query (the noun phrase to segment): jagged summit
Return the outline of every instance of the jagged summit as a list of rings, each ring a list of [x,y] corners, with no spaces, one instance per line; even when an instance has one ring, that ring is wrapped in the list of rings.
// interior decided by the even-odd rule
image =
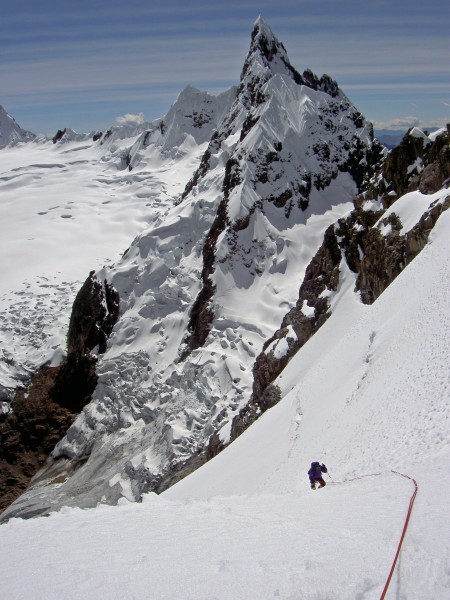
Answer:
[[[288,61],[286,49],[282,43],[280,43],[268,24],[261,15],[260,15],[255,22],[251,37],[251,44],[250,53],[257,51],[260,51],[265,57],[268,62],[271,62],[276,54],[283,56]]]
[[[329,75],[325,74],[319,79],[310,69],[306,69],[302,75],[292,66],[285,47],[277,38],[261,14],[255,22],[251,37],[251,44],[249,52],[245,61],[241,76],[241,89],[245,85],[253,87],[256,81],[269,80],[274,74],[289,75],[298,85],[305,85],[315,90],[323,91],[334,97],[338,96],[345,100],[345,96],[336,83]]]
[[[31,132],[22,129],[11,115],[0,105],[0,148],[3,148],[11,144],[33,140],[36,136]]]
[[[245,86],[253,89],[257,84],[268,80],[276,74],[288,75],[294,78],[295,81],[300,83],[301,77],[291,65],[284,45],[280,43],[264,19],[260,16],[255,23],[252,33],[250,49],[245,61],[241,75],[241,90]],[[255,103],[255,98],[251,97],[251,101]]]

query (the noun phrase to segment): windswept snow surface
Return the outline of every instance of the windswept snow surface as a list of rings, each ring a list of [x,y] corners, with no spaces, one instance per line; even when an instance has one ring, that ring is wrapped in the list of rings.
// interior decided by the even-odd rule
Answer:
[[[147,494],[142,504],[129,504],[123,499],[118,507],[102,506],[89,510],[65,508],[49,517],[23,521],[16,519],[0,526],[1,591],[8,600],[133,598],[197,600],[256,600],[278,598],[286,600],[375,600],[380,598],[400,537],[413,488],[412,482],[391,471],[395,470],[417,479],[419,491],[406,538],[387,598],[406,600],[447,600],[450,590],[450,540],[448,535],[450,476],[447,467],[450,459],[448,342],[450,334],[449,301],[450,213],[443,213],[431,235],[428,245],[372,306],[362,305],[354,294],[351,274],[344,280],[331,317],[293,359],[278,380],[285,397],[224,452],[159,497]],[[310,491],[306,473],[312,459],[326,462],[333,480],[324,490]]]
[[[181,159],[163,162],[156,151],[141,168],[131,171],[120,169],[120,152],[128,140],[123,141],[115,156],[92,141],[86,143],[74,142],[54,145],[51,141],[23,145],[1,151],[0,184],[0,250],[2,258],[2,276],[0,280],[0,350],[2,359],[0,384],[14,388],[21,374],[34,370],[63,351],[71,306],[78,290],[90,271],[119,258],[139,231],[158,220],[167,208],[182,190],[198,160],[202,149],[195,145],[194,156],[191,151]]]

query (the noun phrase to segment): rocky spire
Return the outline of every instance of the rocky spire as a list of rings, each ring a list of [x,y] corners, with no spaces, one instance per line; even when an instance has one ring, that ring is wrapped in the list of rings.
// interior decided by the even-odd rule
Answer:
[[[256,77],[260,80],[267,80],[277,73],[290,75],[298,84],[304,83],[301,76],[291,65],[284,45],[278,40],[262,16],[259,16],[254,25],[251,37],[251,46],[243,67],[241,78],[243,84]]]
[[[251,104],[260,104],[262,100],[254,90],[257,86],[266,82],[276,74],[288,75],[299,85],[305,85],[315,90],[323,91],[334,97],[340,95],[344,97],[336,82],[326,74],[319,78],[308,69],[301,75],[291,64],[285,47],[276,37],[262,16],[259,16],[254,25],[251,38],[251,46],[242,70],[240,91],[248,90]]]
[[[251,38],[250,54],[258,52],[263,56],[268,63],[272,62],[275,57],[282,58],[289,63],[286,50],[282,43],[280,43],[262,16],[259,16],[254,25]]]

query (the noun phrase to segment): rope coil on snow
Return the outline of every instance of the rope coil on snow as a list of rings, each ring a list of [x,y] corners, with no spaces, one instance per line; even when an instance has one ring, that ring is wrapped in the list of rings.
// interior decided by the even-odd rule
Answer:
[[[390,584],[391,579],[398,559],[403,541],[405,536],[412,510],[418,490],[418,485],[415,479],[396,471],[392,470],[392,472],[409,479],[414,483],[415,489],[411,497],[408,510],[403,529],[402,533],[394,560],[392,564],[390,572],[381,596],[379,600],[384,600],[385,597]]]

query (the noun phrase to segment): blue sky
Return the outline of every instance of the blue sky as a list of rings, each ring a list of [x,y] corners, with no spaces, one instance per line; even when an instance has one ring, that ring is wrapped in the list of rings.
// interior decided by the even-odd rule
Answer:
[[[292,63],[300,72],[309,67],[318,75],[326,73],[332,76],[357,107],[379,128],[405,128],[410,125],[439,126],[450,120],[450,0],[373,0],[369,2],[350,0],[230,0],[226,2],[183,0],[0,0],[0,102],[22,127],[38,133],[53,134],[58,128],[69,127],[82,131],[106,128],[122,115],[143,113],[146,121],[164,115],[183,87],[188,84],[216,93],[238,83],[241,69],[250,44],[251,29],[258,15],[262,14],[278,38],[285,45]]]

